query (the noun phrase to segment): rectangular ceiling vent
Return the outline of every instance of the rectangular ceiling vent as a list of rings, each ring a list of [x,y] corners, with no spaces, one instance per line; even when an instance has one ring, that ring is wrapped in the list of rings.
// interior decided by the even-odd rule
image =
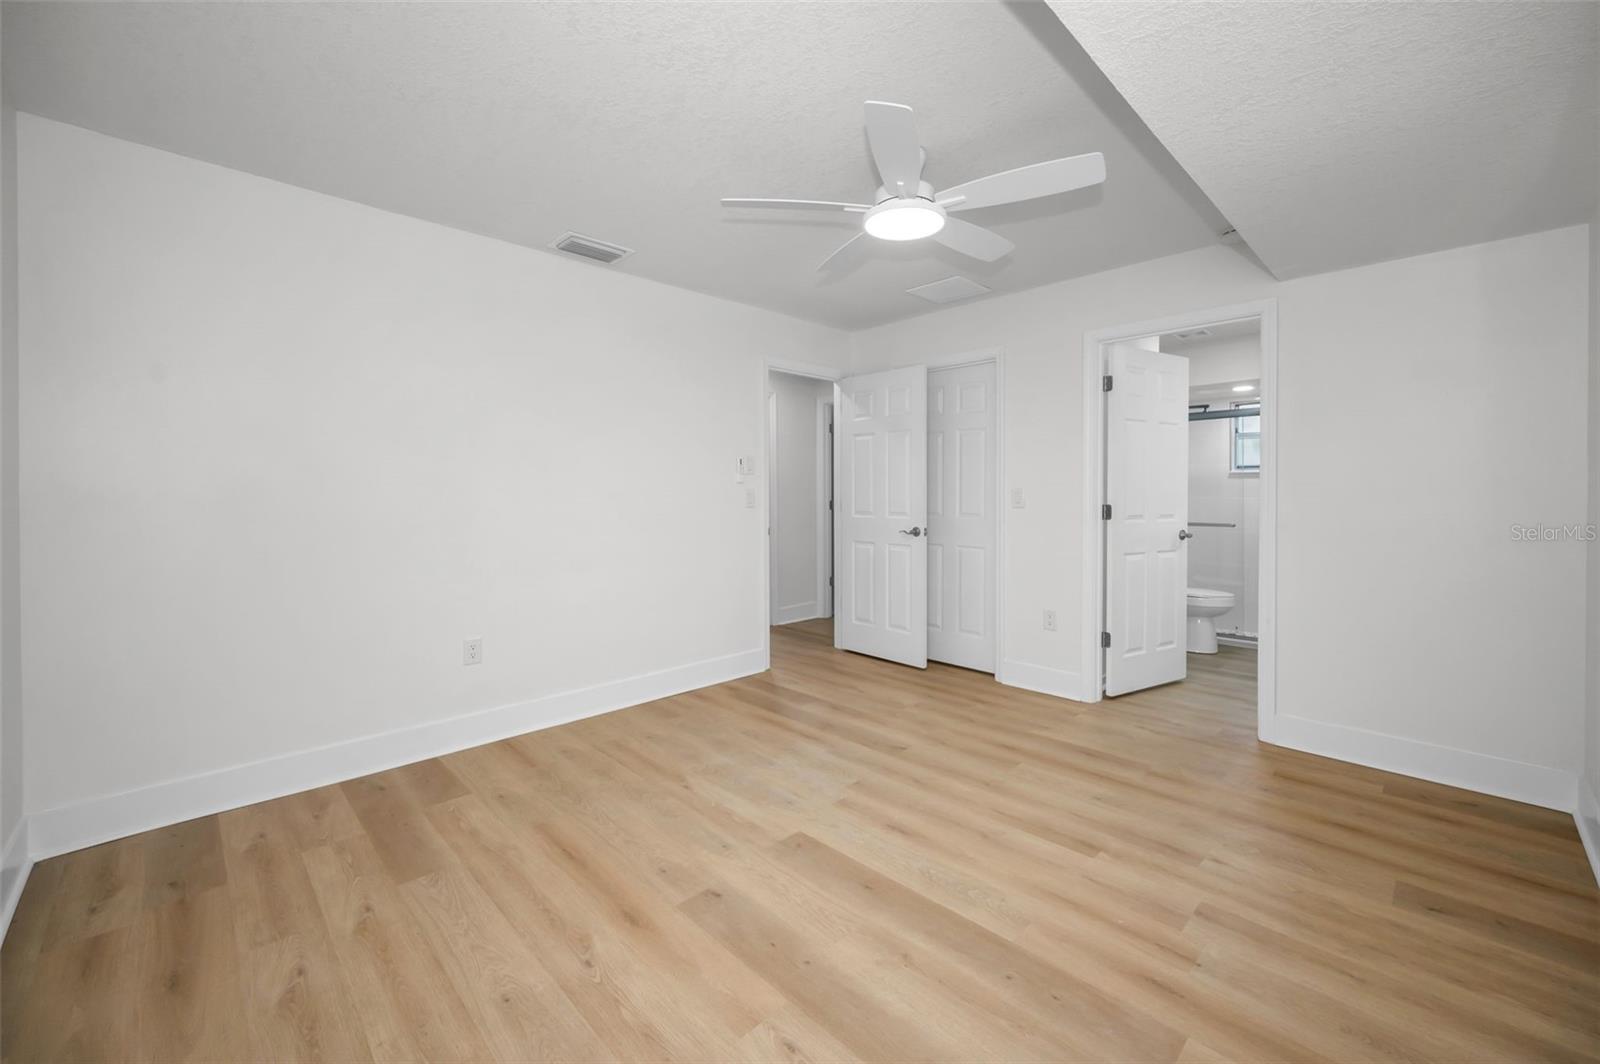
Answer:
[[[1182,341],[1201,339],[1212,336],[1211,329],[1201,327],[1191,330],[1176,332],[1171,334],[1171,338]]]
[[[607,265],[612,264],[633,253],[631,249],[599,240],[579,234],[568,232],[551,245],[554,249]]]
[[[941,280],[908,289],[908,293],[933,303],[946,304],[970,298],[990,292],[990,288],[965,277],[953,276]]]

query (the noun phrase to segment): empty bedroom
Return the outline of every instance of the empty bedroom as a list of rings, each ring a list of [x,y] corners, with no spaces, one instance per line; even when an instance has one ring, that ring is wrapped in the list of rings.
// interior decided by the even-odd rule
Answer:
[[[1588,2],[1080,2],[0,0],[0,1061],[148,1061],[1600,1061],[1600,4]]]

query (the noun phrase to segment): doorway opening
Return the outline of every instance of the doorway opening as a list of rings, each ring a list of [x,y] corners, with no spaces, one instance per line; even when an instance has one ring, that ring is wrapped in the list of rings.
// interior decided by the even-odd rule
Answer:
[[[833,615],[833,424],[835,392],[833,380],[770,368],[767,375],[768,622],[771,627],[828,618]]]
[[[1271,302],[1223,308],[1091,333],[1085,340],[1085,630],[1086,702],[1117,697],[1164,684],[1186,682],[1227,699],[1256,705],[1257,734],[1266,737],[1275,707],[1276,311]]]

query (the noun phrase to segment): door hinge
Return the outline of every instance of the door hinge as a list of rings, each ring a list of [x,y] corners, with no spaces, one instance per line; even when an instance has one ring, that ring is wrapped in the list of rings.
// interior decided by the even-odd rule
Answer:
[[[1112,517],[1112,506],[1109,504],[1102,504],[1102,520],[1110,520]]]
[[[1105,375],[1102,379],[1102,388],[1104,392],[1111,392],[1113,389],[1113,377],[1110,375]]]
[[[1101,634],[1101,644],[1102,648],[1111,648],[1111,634],[1104,630]]]

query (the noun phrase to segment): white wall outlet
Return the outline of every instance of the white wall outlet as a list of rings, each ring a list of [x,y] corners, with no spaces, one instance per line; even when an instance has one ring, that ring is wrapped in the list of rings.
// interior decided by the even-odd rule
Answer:
[[[1057,631],[1058,628],[1056,611],[1048,609],[1043,611],[1043,629],[1047,631]]]
[[[480,637],[463,641],[463,665],[480,665],[483,660],[483,641]]]
[[[1011,506],[1018,509],[1025,508],[1025,501],[1023,493],[1020,488],[1014,488],[1011,492]]]
[[[755,509],[757,506],[757,492],[753,489],[746,489],[745,496],[745,507],[748,509]]]

